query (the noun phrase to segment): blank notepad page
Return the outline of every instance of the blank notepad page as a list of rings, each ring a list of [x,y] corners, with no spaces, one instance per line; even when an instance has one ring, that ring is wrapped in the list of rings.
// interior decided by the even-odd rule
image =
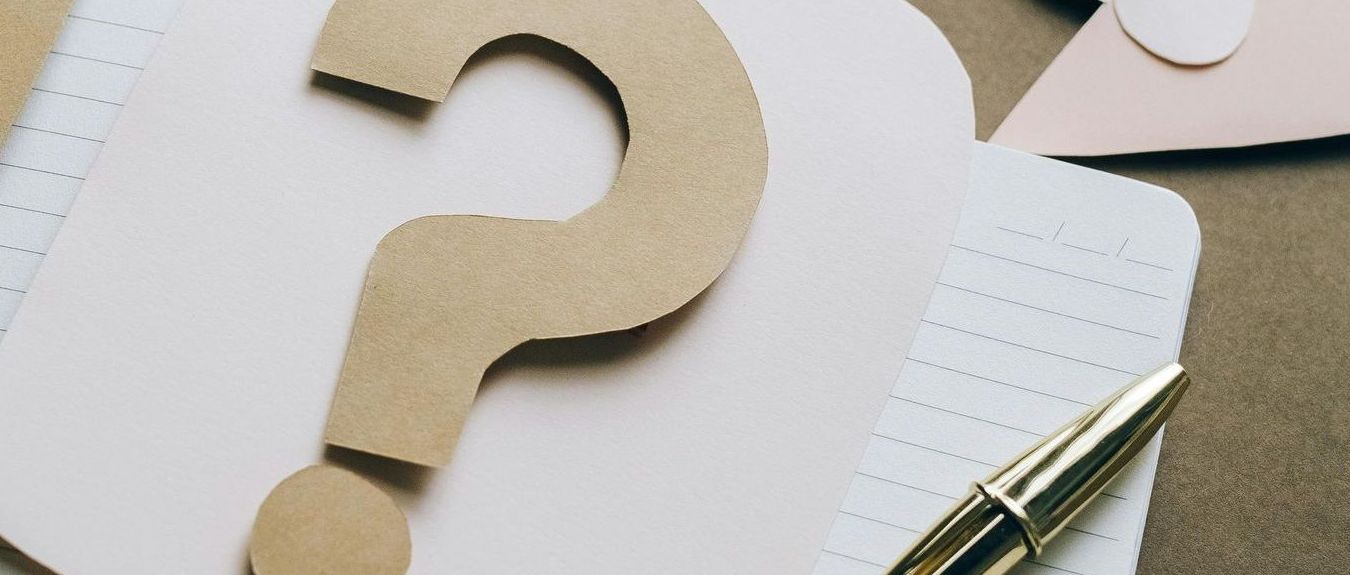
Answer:
[[[1139,375],[1177,357],[1199,249],[1199,232],[1189,206],[1172,192],[1129,179],[984,144],[977,144],[970,194],[946,264],[900,376],[886,403],[818,561],[816,575],[881,573],[904,549],[985,476]],[[1027,561],[1015,572],[1025,575],[1130,575],[1134,569],[1157,461],[1158,439],[1036,559]]]
[[[182,0],[76,0],[17,121],[0,151],[0,339],[6,334],[9,324],[90,169],[128,96]]]

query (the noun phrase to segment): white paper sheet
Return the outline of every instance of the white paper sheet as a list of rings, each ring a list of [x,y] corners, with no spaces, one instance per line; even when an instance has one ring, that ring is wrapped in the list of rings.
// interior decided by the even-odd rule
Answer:
[[[937,287],[900,376],[874,429],[815,571],[816,575],[877,574],[968,491],[971,485],[1137,376],[1177,357],[1200,247],[1199,229],[1188,205],[1175,194],[1151,185],[987,144],[977,144],[968,201]],[[1131,575],[1134,571],[1158,453],[1159,437],[1037,560],[1025,562],[1016,572],[1027,575]]]
[[[611,113],[571,76],[524,55],[494,59],[461,77],[447,104],[412,118],[312,84],[307,62],[329,2],[189,1],[140,82],[0,352],[0,534],[63,573],[240,573],[253,512],[277,480],[320,458],[323,425],[371,251],[384,232],[413,217],[446,212],[561,219],[603,194],[622,153]],[[769,185],[739,261],[704,297],[634,342],[626,335],[525,349],[486,382],[451,466],[388,484],[409,513],[414,541],[413,573],[810,572],[927,302],[964,198],[973,128],[969,86],[955,54],[930,23],[906,4],[889,0],[843,2],[710,0],[704,3],[742,56],[763,107],[771,152]]]
[[[0,149],[0,341],[7,333],[10,322],[39,267],[132,88],[178,8],[180,0],[77,0],[11,133]]]

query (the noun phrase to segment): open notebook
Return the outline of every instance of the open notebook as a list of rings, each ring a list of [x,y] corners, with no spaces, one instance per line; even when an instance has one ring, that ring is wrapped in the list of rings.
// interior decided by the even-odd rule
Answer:
[[[1129,180],[978,143],[972,188],[948,261],[900,378],[879,421],[816,566],[816,573],[877,573],[975,480],[1133,377],[1177,355],[1200,239],[1188,207],[1170,192]],[[134,83],[177,8],[180,0],[79,0],[0,159],[0,338],[8,323]],[[1026,572],[1114,575],[1132,573],[1157,456],[1156,442],[1127,474]]]
[[[977,144],[969,195],[947,261],[904,366],[840,509],[815,574],[876,574],[984,476],[1140,374],[1177,358],[1200,247],[1199,229],[1188,205],[1174,193],[1147,184],[986,144]],[[1020,574],[1127,575],[1134,572],[1161,440],[1155,440],[1117,480],[1037,558],[1022,565]]]

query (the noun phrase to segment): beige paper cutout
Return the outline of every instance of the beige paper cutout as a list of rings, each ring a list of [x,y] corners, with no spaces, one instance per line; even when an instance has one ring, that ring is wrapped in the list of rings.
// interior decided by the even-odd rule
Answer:
[[[340,0],[331,10],[314,59],[314,69],[423,98],[441,101],[466,61],[485,44],[507,36],[530,34],[560,42],[587,58],[612,81],[624,103],[631,137],[617,181],[602,201],[565,222],[531,221],[479,216],[431,216],[410,221],[387,235],[376,248],[324,439],[331,444],[428,466],[447,464],[486,368],[509,350],[529,340],[594,334],[639,326],[676,310],[709,286],[730,263],[757,208],[767,173],[767,145],[758,104],[741,63],[719,28],[695,0],[615,2],[603,0]],[[272,493],[258,516],[252,545],[255,571],[263,575],[313,572],[314,559],[332,549],[367,549],[378,557],[396,557],[401,542],[352,536],[360,527],[328,523],[353,520],[355,513],[324,511],[341,503],[344,491],[370,487],[353,476],[309,469],[283,482]],[[353,565],[333,565],[328,573],[369,573]],[[286,539],[290,533],[329,533],[300,541]]]
[[[1345,24],[1350,21],[1350,3],[1339,0],[1288,0],[1275,9],[1257,10],[1245,43],[1232,57],[1217,65],[1198,68],[1173,65],[1139,48],[1121,29],[1113,9],[1100,8],[1034,84],[988,141],[1037,154],[1063,156],[1093,156],[1174,150],[1236,147],[1319,138],[1350,133],[1350,69],[1344,62],[1350,51],[1350,34],[1345,34]]]
[[[627,154],[613,188],[599,203],[565,222],[527,221],[477,216],[435,216],[412,221],[387,235],[376,250],[326,432],[327,443],[424,465],[447,464],[485,369],[507,351],[528,340],[577,336],[632,328],[674,311],[709,286],[731,261],[756,209],[766,178],[767,146],[757,102],[739,59],[716,25],[694,0],[621,2],[594,0],[341,0],[331,10],[313,64],[317,70],[428,99],[442,100],[462,66],[482,45],[508,35],[533,34],[564,44],[587,58],[615,84],[626,110],[630,132]]]
[[[1153,54],[1177,64],[1198,66],[1218,63],[1231,56],[1246,37],[1254,11],[1255,0],[1113,0],[1116,15],[1126,33]]]
[[[406,519],[388,495],[352,472],[328,466],[312,466],[292,475],[262,503],[253,531],[250,559],[256,573],[306,573],[318,575],[336,575],[345,573],[368,575],[397,575],[406,572],[411,560],[411,541]],[[307,521],[295,521],[296,514],[320,514]],[[360,545],[351,545],[352,541],[365,541]]]
[[[4,142],[13,124],[17,119],[50,50],[63,26],[73,0],[6,0],[0,3],[0,61],[0,143]]]

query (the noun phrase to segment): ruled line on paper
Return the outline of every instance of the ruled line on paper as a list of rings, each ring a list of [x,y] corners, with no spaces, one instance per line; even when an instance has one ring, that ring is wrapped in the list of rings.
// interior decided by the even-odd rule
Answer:
[[[1091,404],[1029,388],[1016,385],[995,379],[966,372],[946,366],[921,360],[913,357],[908,357],[906,361],[911,361],[917,363],[948,371],[957,374],[978,379],[999,385],[1028,392],[1063,401],[1077,404],[1086,407],[1091,407]]]
[[[1102,322],[1044,308],[1022,302],[1014,301],[949,283],[938,281],[938,285],[984,297],[1066,318],[1119,331],[1152,339],[1161,339],[1157,335],[1140,332]]]
[[[21,129],[34,131],[71,138],[94,142],[101,144],[105,142],[102,140],[57,131],[18,124],[12,124],[12,127]]]
[[[36,209],[27,207],[8,204],[4,203],[0,203],[0,207],[24,211],[39,214],[61,218],[65,218],[65,215]]]
[[[146,32],[158,35],[161,35],[165,32],[135,26],[127,24],[72,14],[69,14],[68,18],[104,24],[124,28]]]
[[[1012,431],[1018,432],[1032,437],[1036,439],[1043,438],[1044,435],[1009,425],[993,421],[957,411],[926,404],[893,394],[889,397],[921,407],[938,411],[996,426]]]
[[[1129,262],[1153,268],[1165,271],[1171,272],[1176,271],[1171,268],[1157,264],[1143,261],[1131,258],[1124,258]]]
[[[910,489],[916,490],[952,500],[959,499],[957,497],[931,490],[900,482],[887,478],[859,471],[856,475],[873,479]]]
[[[1086,252],[1098,255],[1110,257],[1110,254],[1105,252],[1061,241],[1059,245]]]
[[[121,108],[123,104],[116,102],[85,96],[48,89],[33,87],[32,91],[57,95],[84,100],[115,106]]]
[[[52,51],[51,54],[61,56],[86,60],[103,64],[127,68],[139,71],[144,70],[143,66],[139,66],[128,64],[77,54],[64,52]]]
[[[1056,274],[1137,294],[1157,299],[1167,300],[1167,297],[1133,288],[1083,276],[1077,275],[1060,270],[1054,269],[972,248],[967,246],[952,244],[954,248],[989,257]],[[1142,263],[1131,259],[1135,263]]]
[[[971,458],[915,443],[878,433],[873,432],[872,435],[879,438],[935,452],[942,455],[959,459],[979,464],[992,469],[997,469],[998,465]]]
[[[0,166],[4,166],[57,176],[78,180],[84,180],[85,178],[81,176],[76,176],[53,171],[45,170],[23,165],[4,162],[0,162]]]
[[[995,228],[1003,231],[1012,233],[1042,241],[1047,240],[1044,237],[1027,232],[1003,226],[997,226]]]
[[[920,321],[927,324],[981,338],[988,339],[1003,344],[1063,359],[1128,375],[1137,376],[1142,374],[1124,369],[1105,365],[1074,357],[999,338],[985,334],[924,319]]]
[[[876,563],[849,555],[833,551],[827,549],[823,551],[824,553],[850,560],[881,568],[886,568],[889,566],[878,563]]]
[[[1086,574],[1045,563],[1034,560],[1027,560],[1028,563],[1051,569],[1058,572],[1067,573],[1071,575],[1086,575]]]
[[[871,517],[842,510],[838,512],[843,515],[850,516],[868,521],[914,533],[921,533],[920,531]]]
[[[23,248],[0,244],[0,249],[5,249],[20,252],[41,256],[45,256],[46,254],[42,252],[35,251]]]

